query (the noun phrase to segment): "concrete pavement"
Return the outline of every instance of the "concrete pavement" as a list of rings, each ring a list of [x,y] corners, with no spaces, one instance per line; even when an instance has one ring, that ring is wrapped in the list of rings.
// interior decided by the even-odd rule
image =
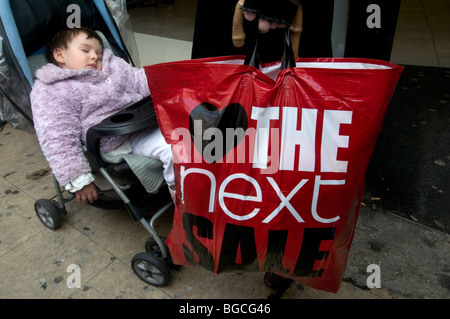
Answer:
[[[226,273],[215,275],[203,270],[184,267],[172,272],[172,279],[169,285],[164,287],[153,287],[140,280],[132,271],[130,262],[133,255],[144,250],[144,242],[149,236],[146,230],[125,211],[102,210],[91,206],[80,207],[74,200],[66,205],[68,214],[62,227],[56,231],[49,230],[36,218],[33,205],[36,199],[54,197],[52,178],[32,128],[17,130],[7,123],[0,132],[0,298],[63,299],[67,298],[80,299],[228,299],[266,299],[277,292],[263,284],[263,273]],[[336,294],[316,290],[294,282],[285,290],[278,292],[281,299],[381,299],[426,298],[447,299],[450,295],[450,235],[376,208],[367,194],[359,218],[347,268],[341,288]],[[171,227],[172,214],[168,212],[155,224],[159,235],[167,235]],[[68,282],[73,271],[70,265],[80,265],[81,288],[70,288]],[[380,274],[380,288],[368,289],[367,282],[374,269],[374,264]]]

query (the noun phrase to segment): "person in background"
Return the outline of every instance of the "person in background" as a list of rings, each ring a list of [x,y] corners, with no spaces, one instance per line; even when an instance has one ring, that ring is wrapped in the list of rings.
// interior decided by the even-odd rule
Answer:
[[[290,26],[300,4],[302,5],[303,17],[303,27],[299,47],[293,49],[298,51],[298,57],[332,57],[331,33],[333,20],[334,0],[246,0],[242,9],[246,18],[244,25],[246,41],[243,47],[238,48],[233,45],[232,38],[232,22],[235,9],[238,0],[220,0],[214,1],[198,0],[192,50],[192,59],[207,57],[233,55],[250,55],[253,51],[256,39],[259,38],[259,54],[263,62],[280,61],[283,50],[283,40],[284,32],[283,27]]]
[[[235,10],[238,0],[223,0],[219,1],[198,0],[192,52],[192,59],[208,57],[232,55],[243,55],[248,56],[253,52],[257,37],[259,54],[262,62],[280,61],[283,52],[284,36],[283,28],[291,26],[300,4],[302,5],[303,15],[303,30],[299,47],[292,50],[297,50],[300,57],[332,57],[331,35],[334,0],[245,0],[242,7],[245,19],[244,26],[246,37],[245,44],[241,47],[234,47],[232,39],[232,23]],[[267,286],[274,288],[288,287],[291,280],[277,275],[269,271],[265,273],[264,282]]]

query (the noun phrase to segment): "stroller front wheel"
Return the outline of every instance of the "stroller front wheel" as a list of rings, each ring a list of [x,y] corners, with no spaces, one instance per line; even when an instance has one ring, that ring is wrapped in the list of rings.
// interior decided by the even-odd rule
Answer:
[[[151,285],[156,286],[164,286],[168,284],[170,277],[170,272],[167,266],[163,260],[151,254],[147,253],[138,253],[132,258],[131,265],[133,270],[138,277],[145,282]]]
[[[145,251],[148,253],[160,258],[162,257],[162,254],[161,249],[156,241],[153,237],[149,237],[145,243]],[[159,236],[163,244],[166,240],[166,238],[162,236]],[[166,252],[168,252],[168,248],[164,243],[164,246],[166,250]]]
[[[34,208],[35,206],[35,211],[38,217],[43,224],[48,228],[54,230],[58,229],[61,225],[63,220],[58,209],[52,201],[45,199],[40,199],[35,202]]]

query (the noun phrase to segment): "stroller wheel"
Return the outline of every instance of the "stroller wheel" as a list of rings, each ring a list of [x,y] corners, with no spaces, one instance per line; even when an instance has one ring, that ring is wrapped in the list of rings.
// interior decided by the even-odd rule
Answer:
[[[162,253],[160,248],[154,237],[151,237],[147,239],[145,243],[145,251],[148,253],[160,258],[162,257]],[[166,238],[161,236],[159,236],[159,237],[163,243],[166,241]],[[165,244],[164,246],[167,252],[169,251],[167,246]]]
[[[168,246],[164,244],[168,257],[164,258],[160,248],[156,241],[153,237],[149,237],[145,243],[145,248],[146,252],[156,257],[163,259],[165,263],[168,267],[170,269],[178,270],[179,266],[174,264],[171,259],[170,252]],[[159,237],[163,243],[165,243],[166,239],[166,237],[160,236]]]
[[[168,284],[170,278],[170,274],[169,270],[167,266],[162,259],[158,258],[151,254],[147,253],[138,253],[132,258],[131,265],[133,270],[138,277],[145,282],[151,285],[156,286],[164,286]]]
[[[61,225],[63,220],[60,214],[58,209],[52,201],[45,199],[40,199],[35,202],[34,208],[35,206],[35,211],[38,217],[43,224],[48,228],[54,230],[58,229]]]

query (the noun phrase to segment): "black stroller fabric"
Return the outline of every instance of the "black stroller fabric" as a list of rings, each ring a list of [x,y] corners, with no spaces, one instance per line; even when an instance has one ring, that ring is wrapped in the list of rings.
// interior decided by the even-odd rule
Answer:
[[[16,128],[22,128],[32,123],[31,107],[29,98],[35,70],[47,62],[45,55],[48,41],[56,31],[67,26],[68,21],[71,21],[73,7],[79,12],[80,26],[86,26],[100,32],[108,43],[114,54],[134,64],[129,51],[127,47],[122,45],[122,34],[129,35],[126,10],[121,5],[125,6],[125,1],[117,1],[113,3],[116,7],[112,8],[103,0],[48,0],[44,1],[24,0],[5,0],[0,2],[0,118],[1,122],[9,122]],[[134,38],[126,41],[128,46],[134,44]],[[138,58],[135,48],[133,58]]]
[[[105,35],[110,43],[111,36],[105,23],[91,0],[51,0],[41,1],[38,7],[35,5],[36,1],[30,0],[16,0],[11,2],[11,9],[14,15],[18,30],[21,36],[22,43],[26,54],[28,56],[34,53],[47,43],[52,34],[67,25],[67,16],[71,13],[67,11],[70,5],[77,5],[82,13],[81,17],[80,25],[89,27],[95,30],[101,30]]]

